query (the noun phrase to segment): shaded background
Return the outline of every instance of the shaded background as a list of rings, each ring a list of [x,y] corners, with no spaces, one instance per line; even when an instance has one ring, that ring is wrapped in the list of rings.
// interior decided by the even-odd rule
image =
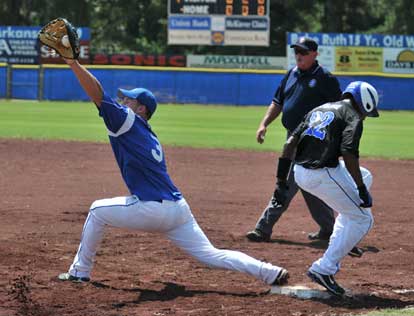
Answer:
[[[59,16],[66,18],[76,26],[91,27],[92,35],[91,52],[121,53],[166,54],[187,54],[192,53],[203,54],[256,55],[280,56],[286,54],[286,32],[364,33],[395,34],[407,35],[414,34],[414,0],[351,0],[347,1],[339,0],[315,0],[311,1],[295,0],[270,0],[270,47],[182,46],[177,45],[167,46],[167,0],[88,0],[57,1],[35,0],[1,0],[0,5],[0,20],[2,25],[40,26]]]

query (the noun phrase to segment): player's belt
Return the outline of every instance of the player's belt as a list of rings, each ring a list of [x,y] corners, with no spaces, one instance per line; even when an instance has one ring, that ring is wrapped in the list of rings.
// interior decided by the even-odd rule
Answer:
[[[300,166],[304,167],[302,168],[314,170],[318,169],[329,168],[335,168],[339,165],[337,164],[332,164],[316,165],[316,166],[314,165],[304,164]]]

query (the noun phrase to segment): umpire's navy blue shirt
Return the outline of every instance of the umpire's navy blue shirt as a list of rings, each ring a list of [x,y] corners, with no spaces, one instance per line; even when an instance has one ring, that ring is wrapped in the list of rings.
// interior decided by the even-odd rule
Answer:
[[[329,71],[321,66],[315,60],[315,64],[307,71],[303,71],[296,67],[291,69],[282,80],[272,101],[282,106],[282,124],[290,133],[294,130],[304,118],[306,114],[316,107],[328,102],[338,101],[342,93],[337,78],[332,75]]]

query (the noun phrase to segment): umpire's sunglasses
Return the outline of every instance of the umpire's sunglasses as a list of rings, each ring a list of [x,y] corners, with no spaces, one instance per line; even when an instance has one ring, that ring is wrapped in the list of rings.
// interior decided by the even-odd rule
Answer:
[[[298,55],[302,55],[304,56],[309,55],[309,51],[304,49],[298,48],[294,48],[294,51],[295,55],[300,54]]]

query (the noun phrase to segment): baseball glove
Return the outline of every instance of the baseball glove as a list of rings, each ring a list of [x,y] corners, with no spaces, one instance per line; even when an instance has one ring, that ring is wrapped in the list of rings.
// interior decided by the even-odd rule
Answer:
[[[68,59],[77,59],[80,51],[78,34],[72,24],[65,19],[61,18],[58,18],[53,20],[44,26],[40,31],[38,35],[40,42],[52,49],[53,49],[61,56]]]

